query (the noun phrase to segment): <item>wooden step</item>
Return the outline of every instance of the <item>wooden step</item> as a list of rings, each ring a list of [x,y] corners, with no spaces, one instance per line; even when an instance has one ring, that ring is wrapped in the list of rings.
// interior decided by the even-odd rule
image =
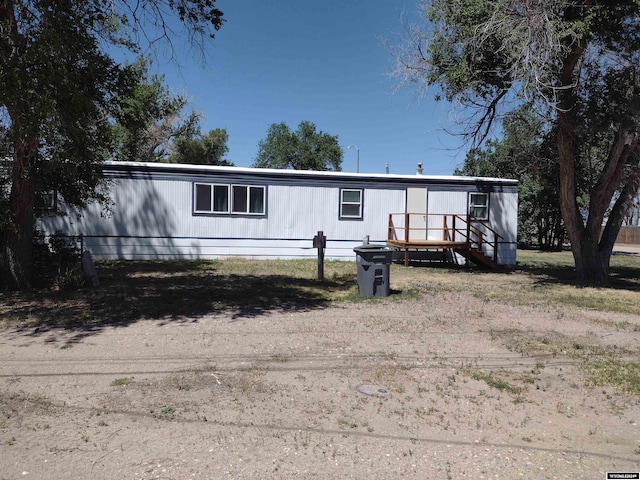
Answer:
[[[455,252],[458,253],[468,260],[474,263],[479,266],[487,267],[492,269],[497,270],[503,267],[500,265],[490,257],[486,255],[476,247],[472,247],[470,248],[454,248]]]

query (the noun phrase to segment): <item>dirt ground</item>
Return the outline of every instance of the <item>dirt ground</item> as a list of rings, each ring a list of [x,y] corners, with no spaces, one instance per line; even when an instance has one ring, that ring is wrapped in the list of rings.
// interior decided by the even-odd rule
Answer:
[[[590,385],[575,356],[562,349],[552,351],[533,348],[537,345],[613,345],[637,352],[640,346],[640,317],[605,314],[566,307],[530,308],[509,306],[458,293],[440,292],[419,300],[354,303],[292,312],[273,312],[252,316],[214,315],[197,318],[171,318],[85,331],[7,329],[0,331],[0,479],[299,479],[303,478],[360,479],[418,478],[423,479],[606,479],[606,472],[640,472],[640,406],[637,398],[606,387]]]

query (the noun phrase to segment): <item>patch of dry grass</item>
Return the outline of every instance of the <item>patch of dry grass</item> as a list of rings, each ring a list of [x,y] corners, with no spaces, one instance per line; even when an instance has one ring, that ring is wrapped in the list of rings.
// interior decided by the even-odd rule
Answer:
[[[633,352],[614,346],[604,346],[585,336],[570,336],[551,331],[547,332],[527,332],[513,329],[493,330],[490,334],[494,340],[499,340],[509,349],[525,356],[530,356],[542,354],[549,354],[553,356],[563,355],[572,359],[585,376],[588,384],[603,386],[612,386],[621,391],[640,397],[640,362],[633,360],[628,360],[637,358],[638,352]]]
[[[518,306],[549,307],[555,304],[595,310],[599,311],[640,315],[640,256],[623,255],[612,257],[611,268],[611,286],[607,288],[586,287],[576,282],[571,252],[550,252],[518,251],[518,267],[510,272],[495,272],[479,270],[437,268],[414,268],[401,272],[399,267],[392,269],[392,285],[396,288],[417,288],[426,294],[439,291],[462,292],[469,293],[480,299]]]
[[[522,305],[551,307],[555,304],[602,311],[640,315],[640,256],[615,256],[612,261],[612,288],[587,288],[573,282],[571,254],[567,252],[549,253],[519,251],[519,267],[510,273],[440,267],[406,268],[399,265],[391,265],[391,296],[386,298],[358,296],[356,266],[354,262],[329,261],[325,262],[325,281],[317,280],[317,264],[315,260],[257,260],[237,259],[183,261],[96,261],[101,288],[62,292],[45,290],[26,293],[0,293],[0,315],[5,325],[35,328],[44,326],[83,329],[102,325],[125,324],[146,319],[165,319],[196,318],[216,312],[230,313],[238,317],[255,316],[273,310],[291,310],[324,308],[332,303],[395,301],[414,299],[444,291],[469,293],[485,301],[493,301],[516,306]]]

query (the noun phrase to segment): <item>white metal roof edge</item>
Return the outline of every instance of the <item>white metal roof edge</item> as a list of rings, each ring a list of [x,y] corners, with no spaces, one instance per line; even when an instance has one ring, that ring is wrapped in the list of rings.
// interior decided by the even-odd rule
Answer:
[[[502,184],[517,184],[519,180],[502,178],[444,175],[365,173],[305,170],[258,168],[248,167],[222,166],[188,164],[145,162],[105,161],[105,166],[114,167],[122,167],[133,170],[140,169],[162,171],[169,171],[200,172],[204,171],[272,175],[284,175],[293,177],[318,176],[324,176],[331,178],[377,179],[414,180],[420,178],[429,181],[473,182],[481,181]]]

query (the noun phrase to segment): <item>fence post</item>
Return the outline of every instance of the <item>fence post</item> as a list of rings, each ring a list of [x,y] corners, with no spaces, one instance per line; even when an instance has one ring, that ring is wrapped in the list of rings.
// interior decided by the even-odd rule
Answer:
[[[324,281],[324,252],[326,244],[326,239],[323,234],[323,231],[318,231],[315,241],[315,245],[317,248],[317,256],[318,266],[317,264],[318,280]]]
[[[79,235],[80,245],[80,262],[82,268],[82,259],[84,252],[84,243],[83,234],[81,234]]]

